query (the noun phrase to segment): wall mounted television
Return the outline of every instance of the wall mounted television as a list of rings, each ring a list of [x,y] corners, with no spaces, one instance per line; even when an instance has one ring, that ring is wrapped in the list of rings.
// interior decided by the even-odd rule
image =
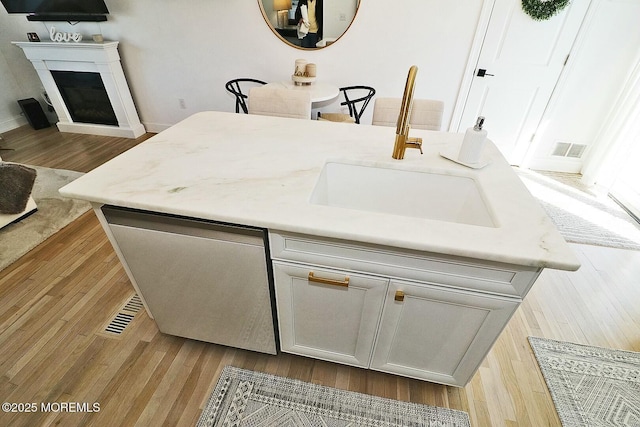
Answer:
[[[95,22],[106,21],[106,16],[109,12],[104,0],[0,0],[9,14],[27,14],[28,21],[91,21]]]

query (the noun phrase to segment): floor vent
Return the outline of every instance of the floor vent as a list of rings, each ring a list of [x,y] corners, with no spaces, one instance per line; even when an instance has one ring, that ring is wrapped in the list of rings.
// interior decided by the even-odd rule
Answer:
[[[120,313],[116,314],[116,315],[105,329],[106,332],[117,334],[119,335],[123,333],[125,329],[133,319],[135,315]]]
[[[137,312],[141,310],[143,306],[141,299],[137,294],[134,294],[120,309],[105,328],[105,332],[112,334],[121,335],[134,318]]]
[[[575,158],[581,158],[584,153],[586,149],[586,145],[582,144],[576,144],[564,142],[557,142],[554,149],[552,153],[553,156],[557,156]]]
[[[137,313],[139,311],[143,308],[143,304],[140,298],[136,293],[134,296],[132,296],[125,306],[123,308],[124,311],[128,311],[133,313]]]

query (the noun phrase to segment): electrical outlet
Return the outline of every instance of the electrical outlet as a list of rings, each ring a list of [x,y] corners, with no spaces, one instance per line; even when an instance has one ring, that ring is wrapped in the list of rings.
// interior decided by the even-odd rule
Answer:
[[[339,21],[346,21],[346,14],[344,13],[340,13],[339,17]]]
[[[180,109],[186,109],[186,104],[184,99],[180,98],[181,99],[178,99]]]

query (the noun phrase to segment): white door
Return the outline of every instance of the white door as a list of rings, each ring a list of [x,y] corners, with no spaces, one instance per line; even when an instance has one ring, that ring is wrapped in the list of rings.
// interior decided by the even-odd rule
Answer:
[[[638,166],[640,163],[640,144],[632,144],[632,148],[628,151],[626,156],[618,163],[618,173],[614,182],[609,190],[610,194],[614,197],[630,212],[637,218],[640,218],[640,170]],[[631,125],[635,128],[635,133],[634,141],[640,140],[640,124],[636,122]]]
[[[637,218],[640,218],[640,172],[637,168],[637,162],[633,166],[627,165],[610,190],[610,194],[630,212]]]
[[[461,387],[467,384],[518,306],[519,300],[460,290],[455,290],[442,286],[424,285],[392,280],[389,286],[370,369]]]
[[[343,272],[336,270],[273,261],[277,310],[282,351],[355,366],[368,367],[382,307],[388,283],[387,279]]]
[[[635,217],[640,218],[640,163],[640,98],[640,59],[638,59],[619,97],[596,142],[595,149],[591,154],[587,165],[582,171],[587,182],[605,185],[609,187],[609,193]],[[636,1],[636,6],[640,6],[640,1]]]
[[[495,0],[488,26],[476,66],[473,79],[461,117],[459,130],[463,131],[474,124],[478,115],[486,116],[485,127],[488,131],[488,136],[499,148],[505,157],[513,164],[519,164],[524,157],[561,73],[588,7],[589,1],[574,1],[557,15],[546,21],[535,21],[521,9],[521,0]]]

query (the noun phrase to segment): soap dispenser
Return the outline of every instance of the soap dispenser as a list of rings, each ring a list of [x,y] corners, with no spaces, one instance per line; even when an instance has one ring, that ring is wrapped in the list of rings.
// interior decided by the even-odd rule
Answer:
[[[479,116],[474,127],[467,129],[458,155],[458,159],[461,163],[468,164],[475,164],[480,161],[483,147],[487,137],[487,130],[482,129],[485,119],[483,116]]]

